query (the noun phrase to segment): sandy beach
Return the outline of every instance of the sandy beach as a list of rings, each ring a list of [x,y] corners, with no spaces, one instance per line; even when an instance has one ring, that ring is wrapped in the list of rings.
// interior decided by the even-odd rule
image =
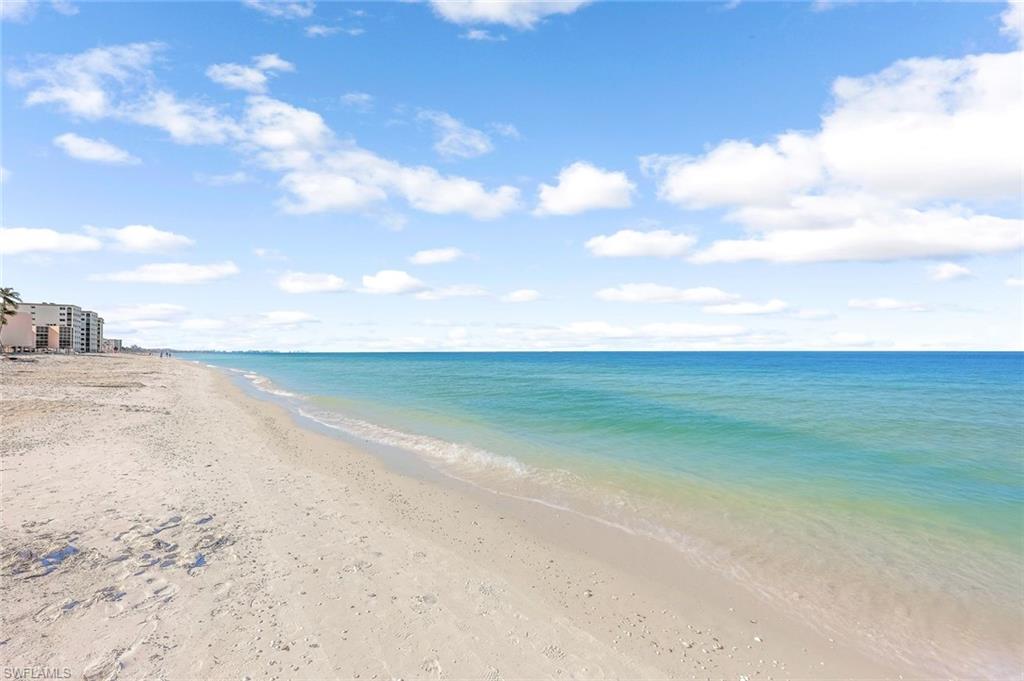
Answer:
[[[440,476],[418,475],[331,436],[301,427],[283,408],[247,395],[219,370],[176,359],[107,355],[74,357],[46,356],[0,363],[3,497],[2,548],[3,629],[0,662],[4,669],[74,678],[256,679],[269,678],[451,679],[574,678],[786,679],[909,678],[915,673],[779,612],[724,578],[690,563],[665,545],[605,526],[582,516],[494,494]]]

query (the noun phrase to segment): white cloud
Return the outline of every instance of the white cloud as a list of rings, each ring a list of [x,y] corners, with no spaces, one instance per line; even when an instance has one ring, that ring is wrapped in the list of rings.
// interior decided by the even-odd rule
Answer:
[[[487,290],[477,285],[456,285],[434,289],[429,289],[415,294],[415,298],[422,300],[440,300],[450,298],[473,297],[480,297],[489,295]]]
[[[333,274],[319,273],[287,272],[277,279],[277,287],[284,292],[295,294],[342,291],[347,287],[344,279]]]
[[[1017,0],[1011,0],[1007,5],[1000,17],[1001,21],[1001,25],[1000,29],[1001,33],[1016,41],[1019,45],[1024,46],[1024,3]]]
[[[124,45],[91,49],[78,54],[39,58],[34,61],[34,68],[28,70],[10,69],[9,75],[11,82],[20,87],[33,86],[25,101],[28,106],[47,103],[53,104],[76,116],[93,119],[113,114],[116,107],[106,89],[113,83],[123,85],[135,82],[146,75],[155,55],[163,46],[158,43],[135,43]]]
[[[881,297],[883,298],[865,299],[852,299],[848,301],[848,307],[852,309],[892,311],[909,311],[918,312],[928,310],[926,306],[918,302],[906,301],[891,298]]]
[[[744,302],[739,302],[708,306],[702,308],[705,313],[723,315],[761,315],[778,313],[788,309],[788,304],[779,299],[773,299],[764,303]]]
[[[238,185],[250,182],[253,179],[245,172],[240,170],[231,173],[219,174],[194,173],[193,177],[199,183],[215,187]]]
[[[383,158],[367,150],[339,142],[317,113],[265,97],[250,97],[245,122],[247,138],[256,149],[263,163],[270,167],[286,170],[280,184],[292,197],[281,205],[289,212],[308,213],[331,211],[362,210],[395,194],[403,198],[416,209],[435,214],[464,213],[478,219],[491,219],[499,217],[519,206],[519,190],[510,186],[502,186],[490,192],[478,182],[457,176],[445,176],[429,166],[409,167]]]
[[[315,3],[311,0],[242,0],[244,5],[271,17],[285,19],[306,19],[313,15],[315,8]]]
[[[175,142],[182,144],[221,144],[238,138],[241,132],[234,120],[221,114],[219,110],[208,105],[180,100],[170,92],[162,91],[154,91],[148,93],[138,100],[122,108],[116,115],[136,123],[161,129],[168,133]]]
[[[115,308],[108,311],[104,315],[107,322],[119,323],[132,322],[143,320],[165,320],[177,318],[185,315],[187,308],[181,305],[166,303],[150,303]]]
[[[1004,282],[1006,286],[1015,287],[1024,287],[1024,278],[1016,277],[1008,277]]]
[[[382,270],[373,275],[366,275],[362,277],[362,292],[372,294],[400,294],[413,293],[426,290],[427,286],[422,282],[404,271],[392,270]]]
[[[57,232],[51,229],[15,228],[0,228],[0,254],[11,255],[46,252],[57,253],[68,253],[100,250],[101,242],[97,239],[86,235]]]
[[[35,15],[37,9],[45,4],[58,13],[67,16],[72,16],[78,14],[79,8],[66,0],[50,0],[49,4],[38,0],[3,0],[0,4],[0,21],[22,23],[31,20]]]
[[[66,0],[50,0],[50,5],[53,10],[65,16],[74,16],[79,14],[79,8],[73,3]]]
[[[537,301],[541,296],[538,291],[531,289],[517,289],[501,297],[502,302],[517,303],[522,303]]]
[[[191,246],[195,243],[191,238],[168,231],[161,230],[149,225],[129,225],[122,228],[98,228],[90,226],[85,227],[85,232],[91,236],[109,239],[114,242],[116,248],[121,251],[140,253],[154,253],[171,251],[184,247]]]
[[[563,168],[559,174],[557,186],[541,184],[539,188],[539,204],[535,212],[540,215],[565,215],[576,214],[590,210],[608,208],[625,208],[631,205],[631,195],[636,187],[623,172],[605,170],[581,161]]]
[[[131,270],[95,275],[89,278],[98,281],[109,281],[131,283],[192,284],[206,283],[228,277],[237,274],[240,270],[231,260],[223,262],[199,265],[184,263],[157,263],[143,265]]]
[[[863,216],[848,226],[819,229],[814,228],[773,230],[752,238],[719,240],[693,256],[692,261],[698,263],[731,262],[758,260],[786,263],[844,261],[883,261],[908,258],[949,257],[965,254],[994,253],[1017,249],[1024,245],[1024,220],[974,214],[965,208],[920,210],[905,208],[894,212]]]
[[[493,150],[493,144],[487,134],[480,130],[472,128],[445,112],[425,110],[418,114],[419,120],[429,122],[434,125],[435,139],[434,150],[444,158],[472,158],[488,153]]]
[[[206,74],[211,80],[228,88],[242,90],[254,93],[263,93],[266,89],[267,77],[265,73],[257,68],[230,63],[214,64],[207,68]]]
[[[53,143],[71,157],[81,160],[112,164],[131,165],[140,163],[139,159],[128,152],[102,139],[94,139],[83,137],[73,133],[64,133],[54,138]]]
[[[694,262],[734,262],[744,260],[803,262],[943,257],[1014,250],[1024,244],[1024,222],[1017,216],[984,215],[972,210],[970,203],[1019,202],[1024,150],[1024,86],[1021,80],[1022,52],[972,55],[957,59],[906,59],[877,73],[858,78],[840,77],[832,83],[833,100],[815,132],[784,132],[768,143],[756,144],[743,140],[725,140],[700,157],[654,156],[641,158],[644,169],[658,177],[660,197],[685,208],[726,207],[726,219],[739,223],[749,232],[744,238],[717,241],[696,255]]]
[[[368,93],[362,92],[354,91],[346,93],[341,96],[341,100],[344,105],[362,112],[367,112],[373,109],[374,97]]]
[[[278,250],[274,249],[259,247],[257,247],[252,249],[253,254],[260,258],[270,260],[287,260],[288,258]]]
[[[412,207],[425,212],[437,214],[463,213],[482,220],[495,219],[519,207],[519,190],[510,186],[502,186],[489,192],[481,183],[463,177],[442,175],[436,169],[426,166],[404,166],[362,149],[342,149],[324,157],[316,170],[294,170],[287,173],[280,184],[297,199],[284,204],[287,211],[300,213],[361,209],[387,198],[390,192],[403,197]]]
[[[809,189],[820,181],[822,173],[818,153],[813,141],[800,134],[791,133],[780,136],[773,144],[754,145],[746,141],[727,140],[702,157],[647,156],[640,159],[643,169],[660,177],[659,196],[668,201],[690,208],[735,204],[769,202],[793,192]]]
[[[490,124],[490,128],[498,135],[512,139],[521,139],[521,134],[517,127],[514,124],[501,122],[495,122]]]
[[[460,249],[455,247],[446,247],[444,248],[429,249],[419,251],[409,258],[410,263],[421,265],[428,265],[452,262],[461,258],[465,257],[465,253]]]
[[[608,235],[598,235],[588,240],[585,245],[592,255],[599,257],[667,257],[680,256],[687,252],[696,241],[694,237],[681,233],[673,233],[667,230],[657,230],[644,232],[627,229]]]
[[[470,29],[461,34],[460,33],[460,38],[473,41],[502,42],[507,41],[506,35],[500,34],[494,34],[485,29]]]
[[[309,323],[313,323],[319,321],[316,317],[304,311],[288,310],[277,310],[267,312],[260,314],[259,323],[268,326],[291,326]]]
[[[0,5],[0,20],[13,22],[17,23],[26,21],[33,16],[36,10],[37,4],[37,0],[4,0]]]
[[[684,289],[651,283],[631,283],[612,288],[604,288],[595,293],[596,298],[606,301],[638,303],[690,303],[703,304],[720,303],[735,300],[738,296],[713,287],[697,287]]]
[[[283,59],[277,53],[264,53],[253,58],[256,67],[264,71],[282,71],[291,72],[295,70],[294,64]]]
[[[534,28],[545,17],[558,14],[570,14],[589,3],[589,0],[430,0],[436,14],[445,20],[459,24],[500,24],[521,30]]]
[[[205,104],[180,100],[171,92],[151,88],[156,76],[148,67],[159,44],[139,44],[91,50],[80,54],[44,58],[39,69],[11,72],[13,83],[31,88],[26,101],[30,105],[49,101],[76,115],[116,118],[165,130],[176,143],[187,144],[215,144],[236,143],[238,149],[266,168],[282,173],[279,184],[289,194],[279,205],[287,212],[361,211],[392,197],[402,198],[415,209],[434,214],[465,214],[480,220],[495,219],[521,207],[519,189],[508,184],[489,189],[473,179],[442,174],[430,166],[406,166],[356,146],[351,140],[338,139],[318,113],[261,95],[251,95],[246,100],[244,114],[238,121]],[[120,102],[120,94],[133,95]]]
[[[341,31],[340,27],[331,27],[317,24],[308,26],[304,30],[306,36],[311,38],[322,37],[327,37]]]
[[[214,64],[207,68],[206,74],[211,80],[228,88],[242,90],[256,94],[265,93],[268,80],[268,73],[280,71],[294,71],[294,65],[282,59],[276,54],[264,54],[253,58],[254,66],[245,66],[233,63]]]
[[[825,309],[807,308],[798,310],[789,315],[795,318],[803,320],[812,320],[817,321],[835,318],[835,314],[829,310]]]
[[[945,281],[958,279],[972,276],[971,270],[964,266],[955,263],[947,262],[934,265],[928,268],[930,279],[937,281]]]

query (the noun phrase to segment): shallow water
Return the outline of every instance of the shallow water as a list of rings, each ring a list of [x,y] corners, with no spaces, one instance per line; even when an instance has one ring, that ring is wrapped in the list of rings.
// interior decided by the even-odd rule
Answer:
[[[670,542],[696,561],[732,575],[739,582],[842,636],[855,636],[871,648],[941,673],[1011,676],[1020,672],[1024,567],[1024,353],[450,353],[334,354],[210,353],[185,357],[247,373],[254,386],[285,400],[306,416],[355,436],[413,451],[450,473],[496,489],[579,510],[620,527]]]

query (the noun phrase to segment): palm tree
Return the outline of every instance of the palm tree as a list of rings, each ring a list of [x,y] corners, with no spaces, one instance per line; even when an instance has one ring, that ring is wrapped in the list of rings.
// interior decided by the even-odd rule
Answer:
[[[17,306],[22,300],[20,294],[12,288],[8,287],[0,288],[0,328],[5,325],[8,317],[17,313]]]

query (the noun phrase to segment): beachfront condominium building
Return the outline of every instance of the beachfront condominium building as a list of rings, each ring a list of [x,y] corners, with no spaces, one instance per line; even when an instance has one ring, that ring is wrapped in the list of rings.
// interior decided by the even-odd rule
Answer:
[[[83,328],[83,311],[79,306],[48,303],[22,303],[18,305],[18,314],[28,312],[36,329],[36,349],[56,349],[77,352],[84,352],[85,334]],[[57,348],[52,346],[56,334]]]
[[[86,310],[82,312],[82,323],[80,332],[80,336],[82,352],[101,352],[102,348],[103,330],[103,318],[98,315],[95,311]]]

